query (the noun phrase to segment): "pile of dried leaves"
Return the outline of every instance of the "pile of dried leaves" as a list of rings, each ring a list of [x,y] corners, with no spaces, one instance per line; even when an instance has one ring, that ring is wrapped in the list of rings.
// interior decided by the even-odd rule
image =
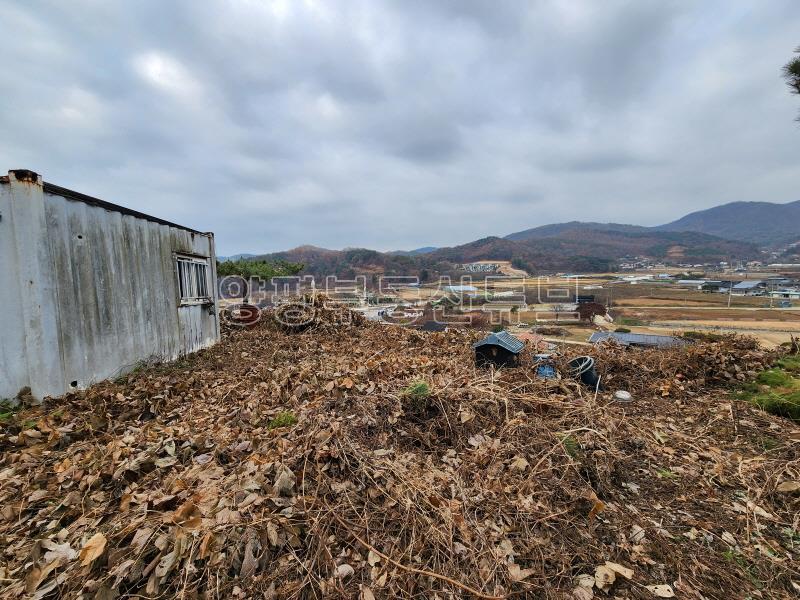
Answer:
[[[602,375],[605,386],[636,392],[649,393],[656,388],[663,397],[683,397],[707,391],[709,387],[751,381],[759,372],[769,368],[775,361],[778,354],[761,349],[754,338],[742,336],[728,335],[715,342],[705,342],[691,343],[684,348],[673,348],[644,351],[636,349],[627,350],[612,343],[606,343],[592,348],[588,353],[596,358],[598,373]],[[566,361],[562,361],[562,370],[567,373]]]
[[[634,400],[624,405],[568,379],[536,380],[530,355],[521,368],[502,371],[475,370],[470,347],[476,332],[427,333],[369,323],[324,321],[299,332],[268,319],[250,329],[227,332],[221,344],[176,363],[150,368],[14,415],[0,436],[0,596],[48,597],[329,598],[430,598],[591,597],[666,598],[796,597],[800,584],[799,428],[794,424],[743,405],[734,406],[721,385],[769,362],[773,358],[739,337],[665,352],[595,349],[598,367],[609,389],[630,389]]]

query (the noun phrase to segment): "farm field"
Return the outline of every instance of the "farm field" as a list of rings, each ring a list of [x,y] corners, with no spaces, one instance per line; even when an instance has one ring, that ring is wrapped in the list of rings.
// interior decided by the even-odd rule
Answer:
[[[520,331],[539,325],[557,325],[563,329],[561,340],[584,343],[597,326],[578,326],[568,309],[576,295],[593,296],[595,302],[609,307],[614,322],[598,327],[608,330],[624,327],[634,332],[659,334],[680,333],[694,330],[751,334],[768,347],[779,345],[800,334],[800,303],[792,308],[771,307],[769,298],[704,292],[674,283],[650,281],[632,283],[619,279],[630,274],[608,273],[576,278],[538,277],[507,277],[451,281],[452,285],[469,284],[478,289],[478,296],[512,290],[517,292],[513,298],[507,298],[510,307],[520,300],[524,290],[526,302],[510,321],[520,324]],[[446,282],[436,282],[398,290],[400,302],[419,305],[444,297]],[[472,300],[473,308],[480,310],[482,298]],[[471,300],[465,295],[463,299],[465,305]]]
[[[800,306],[789,308],[768,307],[770,299],[763,297],[729,296],[725,294],[709,293],[680,287],[674,284],[633,284],[616,282],[609,285],[609,279],[596,278],[580,278],[578,293],[595,296],[597,302],[612,306],[611,313],[616,321],[605,328],[612,330],[621,326],[635,333],[666,334],[696,330],[712,332],[730,332],[752,335],[767,347],[774,347],[788,341],[792,335],[800,336]],[[566,332],[565,341],[586,341],[592,330],[561,323]],[[532,323],[536,316],[534,311],[522,311],[519,316],[523,322]],[[541,285],[542,295],[547,296],[547,290],[557,287],[548,283]],[[529,305],[528,309],[543,310],[546,305]],[[521,282],[504,282],[504,287],[511,288]]]
[[[661,306],[665,303],[663,299],[647,297],[649,298],[634,298],[619,300],[616,303],[617,306],[640,306],[644,307],[655,306]],[[705,307],[712,303],[699,300],[687,300],[682,304],[685,306],[690,306]]]
[[[695,307],[658,307],[644,309],[614,308],[613,312],[625,318],[631,318],[648,321],[712,321],[729,322],[733,324],[742,322],[763,323],[795,323],[800,325],[800,310],[764,309],[749,309],[735,308],[729,309],[716,307],[699,309]]]

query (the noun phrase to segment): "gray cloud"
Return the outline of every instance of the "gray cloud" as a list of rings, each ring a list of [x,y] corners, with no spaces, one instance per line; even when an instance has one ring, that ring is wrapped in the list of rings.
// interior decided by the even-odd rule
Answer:
[[[274,251],[306,243],[331,247],[360,246],[388,249],[459,243],[557,221],[579,219],[652,224],[669,221],[691,210],[737,200],[797,200],[800,130],[793,121],[798,107],[780,79],[779,70],[797,44],[800,19],[792,0],[762,2],[716,0],[700,3],[648,1],[568,2],[369,0],[335,3],[312,0],[253,0],[110,3],[99,0],[0,2],[0,54],[6,67],[0,97],[0,169],[24,167],[41,171],[47,180],[216,234],[219,253]]]

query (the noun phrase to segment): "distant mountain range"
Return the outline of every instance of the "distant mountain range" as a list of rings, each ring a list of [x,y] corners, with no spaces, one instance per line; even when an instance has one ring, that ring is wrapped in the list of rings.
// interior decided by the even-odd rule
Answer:
[[[735,202],[692,213],[668,224],[652,227],[610,223],[581,222],[577,221],[546,225],[510,234],[504,237],[515,241],[556,237],[569,232],[590,230],[595,231],[634,233],[662,231],[703,233],[729,240],[753,243],[766,248],[777,248],[800,241],[800,200],[785,204],[761,202]]]
[[[255,257],[262,259],[300,262],[306,265],[306,273],[320,276],[335,274],[346,277],[358,275],[419,275],[423,280],[443,275],[460,276],[459,264],[483,260],[510,261],[514,267],[533,273],[608,271],[615,268],[621,258],[641,256],[674,264],[683,263],[694,264],[760,258],[764,248],[781,248],[800,240],[800,201],[787,204],[756,202],[736,202],[689,214],[681,219],[661,226],[651,227],[612,223],[581,222],[577,221],[540,226],[500,237],[493,236],[450,248],[425,247],[409,251],[379,252],[367,249],[332,250],[310,246]]]
[[[422,254],[426,254],[434,251],[438,249],[437,247],[431,246],[419,248],[413,250],[407,251],[397,250],[399,251],[391,251],[387,253],[389,254],[401,256],[412,256]]]
[[[571,232],[586,231],[629,233],[649,232],[650,228],[641,226],[611,223],[604,223],[571,221],[571,222],[551,224],[525,230],[507,235],[505,239],[516,241],[522,241],[551,238],[571,234]]]
[[[311,246],[304,246],[290,250],[256,257],[268,260],[283,260],[306,265],[304,273],[320,277],[335,274],[342,277],[390,275],[417,275],[424,281],[447,275],[456,278],[463,274],[457,265],[483,260],[508,261],[515,268],[534,274],[561,272],[600,272],[612,270],[623,257],[644,256],[673,263],[702,263],[754,258],[760,255],[758,247],[751,243],[731,241],[701,233],[652,231],[646,228],[642,231],[625,231],[582,228],[568,228],[552,236],[518,240],[496,237],[490,237],[450,248],[440,248],[426,253],[411,255],[383,253],[367,249],[330,250]]]
[[[766,247],[779,247],[800,241],[800,200],[785,204],[779,204],[764,202],[735,202],[692,213],[671,223],[655,228],[664,231],[692,231],[706,233],[728,239],[751,242]]]
[[[238,254],[227,256],[217,256],[217,260],[221,262],[228,261],[234,261],[244,259],[248,259],[253,258],[257,255],[253,254],[249,254],[246,253],[242,254]]]

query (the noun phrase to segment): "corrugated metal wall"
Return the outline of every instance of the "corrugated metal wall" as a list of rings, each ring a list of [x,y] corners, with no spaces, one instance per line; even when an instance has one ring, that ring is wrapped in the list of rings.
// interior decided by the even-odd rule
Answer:
[[[27,353],[25,365],[2,358],[9,374],[0,377],[0,397],[15,395],[22,384],[31,386],[36,397],[61,394],[71,389],[116,376],[135,367],[141,361],[168,360],[210,345],[220,339],[216,304],[181,306],[177,286],[175,253],[209,258],[211,282],[215,281],[214,237],[158,223],[43,191],[41,185],[15,182],[0,184],[0,209],[9,206],[9,218],[0,220],[0,277],[11,282],[17,294],[4,289],[0,301],[9,297],[9,304],[19,316],[19,305],[29,301],[39,304],[44,312],[53,312],[53,330],[29,319],[2,319],[2,357],[23,351]],[[30,242],[13,247],[11,233],[23,231],[38,238],[40,278],[29,285],[37,290],[26,299],[25,272],[34,270],[25,255],[30,252]],[[41,202],[41,214],[32,216],[19,209],[20,202]],[[19,194],[32,187],[34,192],[24,199]],[[52,371],[46,377],[36,371],[44,368]],[[40,337],[46,341],[42,344],[30,344]]]

